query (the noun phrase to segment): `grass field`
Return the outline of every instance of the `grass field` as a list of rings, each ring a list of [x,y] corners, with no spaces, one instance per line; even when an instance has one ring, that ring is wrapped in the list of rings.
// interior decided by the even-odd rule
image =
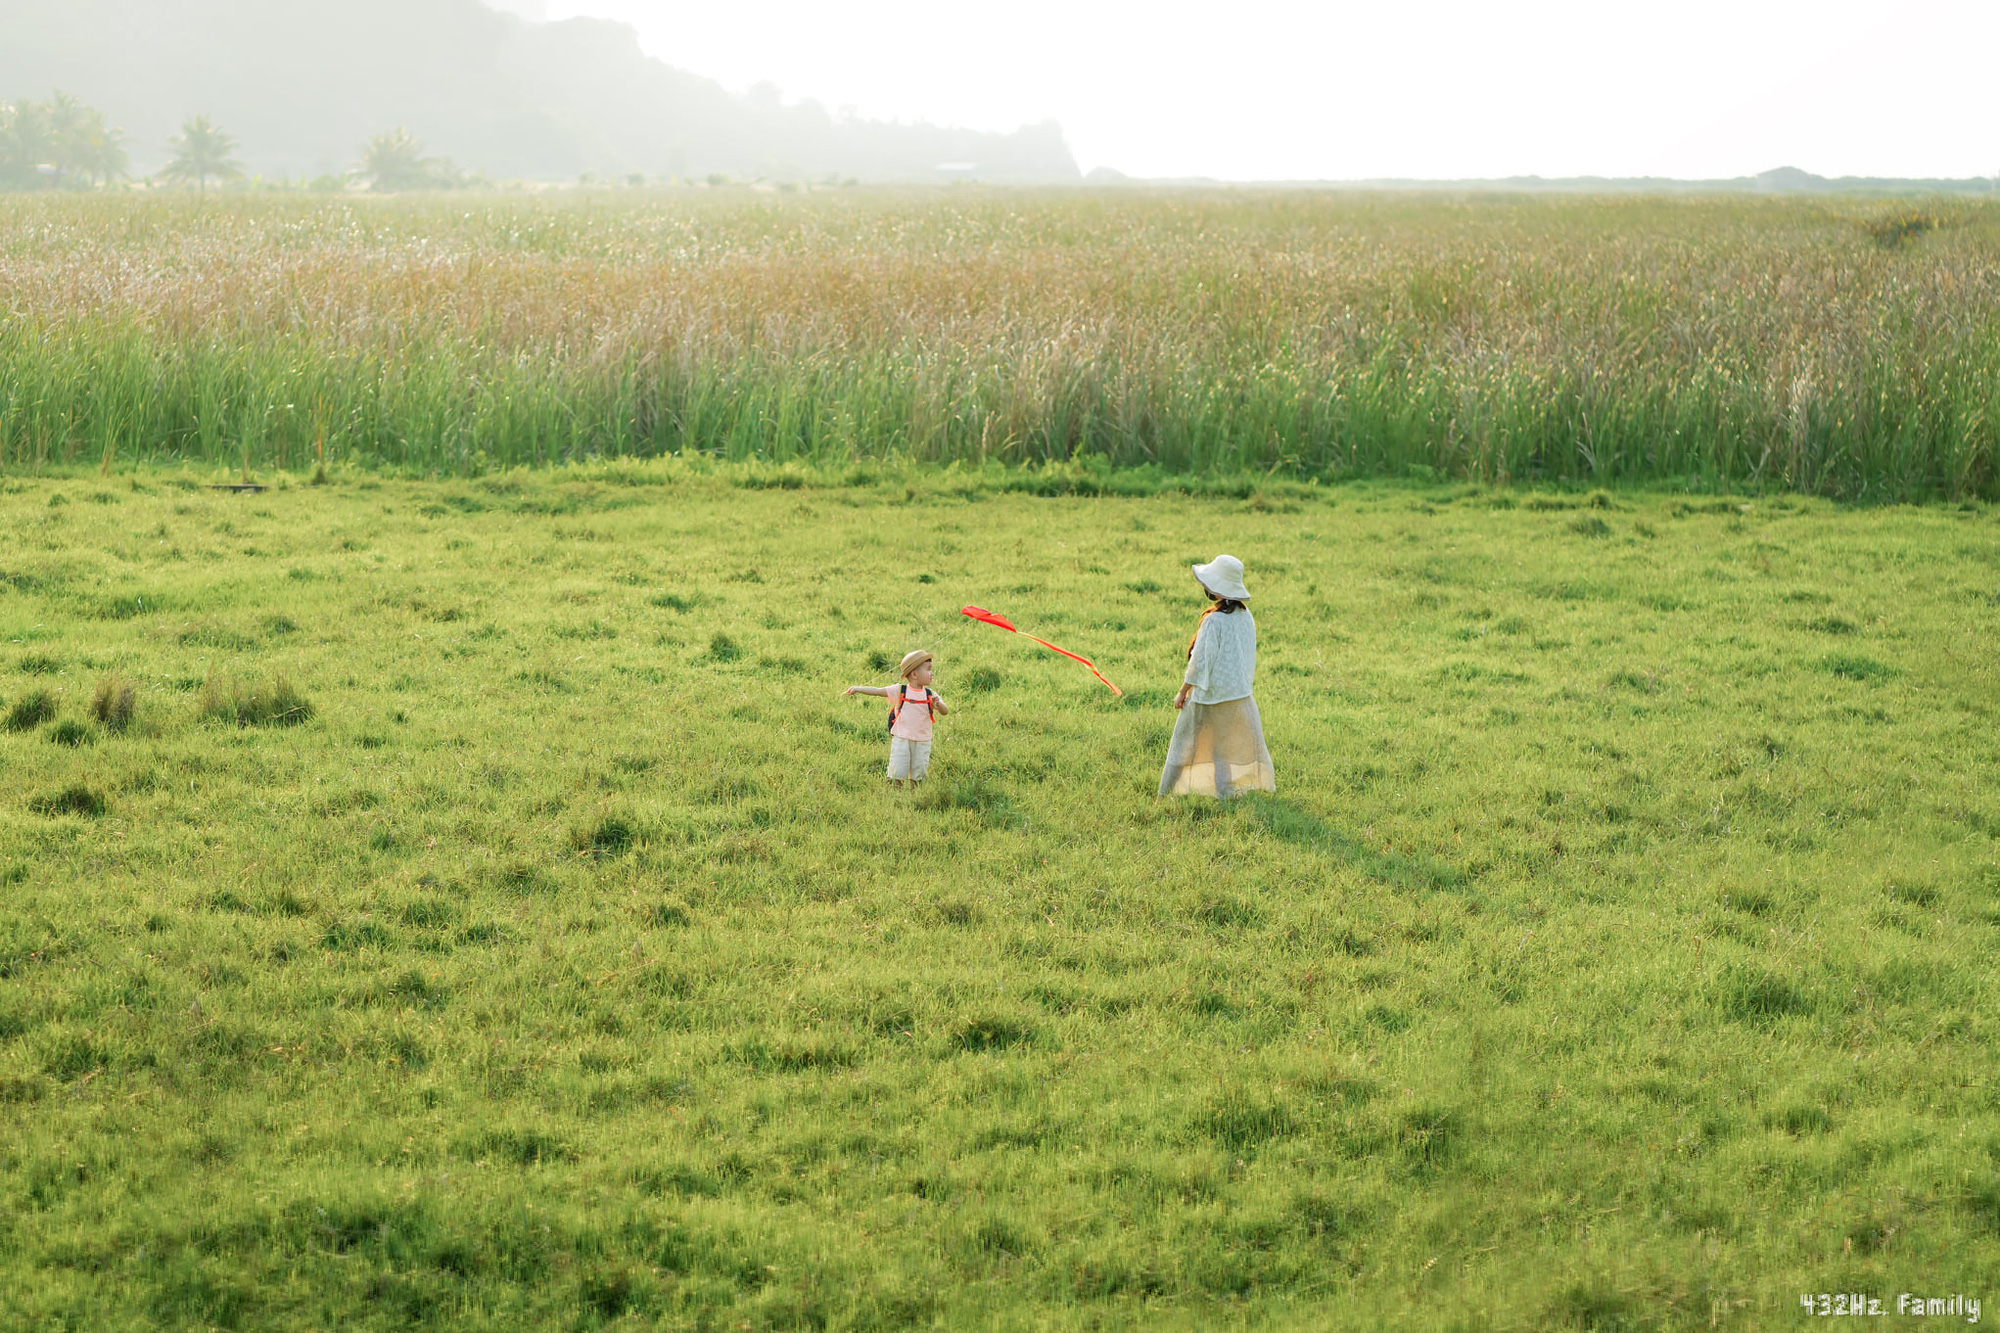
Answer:
[[[1859,199],[1454,197],[1316,192],[1014,192],[756,194],[742,191],[355,198],[0,197],[0,464],[197,459],[310,471],[320,461],[465,477],[497,466],[681,453],[837,465],[877,457],[975,463],[1094,459],[1182,474],[1265,472],[1300,478],[1416,474],[1514,483],[1639,481],[1875,499],[2000,498],[2000,204]]]
[[[8,480],[0,497],[0,979],[0,1323],[20,1329],[1788,1328],[1804,1291],[2000,1295],[2000,1014],[1990,961],[2000,923],[2000,512],[1986,506],[1844,509],[1825,503],[1276,484],[1242,496],[1031,497],[964,469],[786,476],[677,461],[419,483],[351,477],[233,496],[171,471]],[[1226,548],[1246,560],[1263,642],[1258,686],[1281,790],[1227,807],[1153,798],[1196,598],[1186,566]],[[947,700],[930,784],[912,796],[886,789],[880,704],[837,697],[915,645],[934,647]],[[954,613],[972,601],[1091,655],[1126,691]]]

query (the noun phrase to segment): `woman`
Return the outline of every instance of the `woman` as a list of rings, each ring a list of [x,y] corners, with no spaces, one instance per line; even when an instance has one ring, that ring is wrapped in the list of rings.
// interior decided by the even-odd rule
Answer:
[[[1226,797],[1249,790],[1275,791],[1275,775],[1252,692],[1257,638],[1240,560],[1226,554],[1192,570],[1213,603],[1202,617],[1189,648],[1184,683],[1174,702],[1179,712],[1158,794],[1194,794]]]

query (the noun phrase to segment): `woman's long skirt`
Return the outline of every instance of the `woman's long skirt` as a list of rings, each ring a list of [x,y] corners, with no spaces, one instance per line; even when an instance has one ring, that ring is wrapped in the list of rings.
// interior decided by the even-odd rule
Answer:
[[[1187,794],[1226,797],[1249,791],[1275,791],[1275,776],[1254,698],[1247,697],[1210,705],[1190,702],[1182,709],[1175,727],[1159,788],[1160,796]]]

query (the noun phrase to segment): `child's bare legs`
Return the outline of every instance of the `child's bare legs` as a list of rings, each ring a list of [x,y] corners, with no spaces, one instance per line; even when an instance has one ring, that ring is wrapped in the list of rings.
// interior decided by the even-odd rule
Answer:
[[[886,775],[889,781],[898,788],[914,788],[927,772],[929,742],[913,742],[901,737],[892,737],[890,760]]]

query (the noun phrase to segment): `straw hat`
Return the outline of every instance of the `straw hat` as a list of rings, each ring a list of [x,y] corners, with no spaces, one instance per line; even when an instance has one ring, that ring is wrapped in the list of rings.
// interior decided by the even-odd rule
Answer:
[[[1192,566],[1194,575],[1207,590],[1224,599],[1247,602],[1250,596],[1243,582],[1243,563],[1233,555],[1221,554],[1208,564]]]
[[[933,660],[932,654],[925,650],[914,650],[904,656],[898,668],[900,678],[907,680],[914,671],[922,665]]]

